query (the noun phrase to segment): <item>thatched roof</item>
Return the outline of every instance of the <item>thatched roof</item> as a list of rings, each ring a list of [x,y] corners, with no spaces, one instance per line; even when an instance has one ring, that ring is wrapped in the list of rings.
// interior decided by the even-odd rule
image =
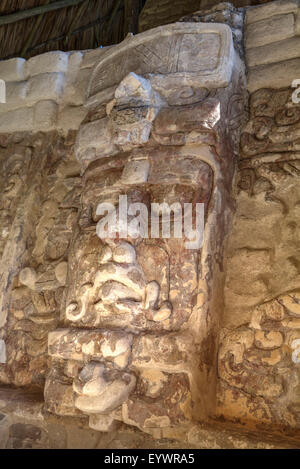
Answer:
[[[146,0],[0,0],[0,59],[5,59],[13,57],[21,57],[28,58],[52,50],[81,50],[94,48],[120,42],[126,36],[129,31],[136,33],[138,16]],[[42,7],[42,13],[38,10],[31,10],[37,7]]]
[[[15,57],[22,57],[27,58],[52,50],[78,50],[91,49],[101,46],[105,46],[117,43],[123,40],[129,32],[136,33],[160,25],[175,21],[184,15],[200,9],[207,8],[218,3],[222,0],[0,0],[0,60]],[[272,0],[230,0],[236,7],[264,3]]]

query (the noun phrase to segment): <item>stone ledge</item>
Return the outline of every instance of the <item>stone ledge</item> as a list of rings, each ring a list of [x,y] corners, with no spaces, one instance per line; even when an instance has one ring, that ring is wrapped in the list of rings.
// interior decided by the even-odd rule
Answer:
[[[251,48],[246,50],[246,55],[247,63],[249,67],[254,67],[260,65],[275,63],[295,58],[300,57],[300,37],[293,37],[288,39],[255,48]]]
[[[52,51],[31,58],[26,62],[25,67],[25,74],[28,76],[33,76],[42,74],[47,73],[56,73],[61,72],[63,73],[67,72],[68,66],[68,53],[60,51]]]
[[[300,77],[300,58],[299,58],[289,60],[272,64],[264,65],[260,65],[256,67],[250,69],[248,73],[248,81],[247,88],[251,93],[261,88],[279,88],[290,87],[292,82],[295,78]]]
[[[298,12],[297,11],[300,6],[299,0],[278,0],[265,4],[248,7],[246,11],[245,24],[248,25],[259,21],[268,19],[274,16],[279,15]]]
[[[43,419],[42,411],[44,403],[43,395],[42,391],[38,389],[26,390],[19,388],[11,388],[8,386],[0,387],[0,411],[7,415],[21,418],[29,420],[42,421]]]
[[[21,58],[13,58],[13,59],[2,61],[0,61],[0,78],[6,81],[21,81],[25,79],[25,63],[26,63],[25,59]]]
[[[228,422],[213,421],[181,428],[176,432],[174,428],[167,428],[157,433],[157,438],[155,439],[133,427],[122,425],[118,431],[114,431],[113,435],[90,430],[84,419],[65,417],[57,417],[43,411],[43,396],[40,390],[28,390],[4,387],[0,389],[0,413],[4,416],[0,423],[0,445],[2,436],[3,449],[16,443],[22,447],[26,443],[34,448],[71,448],[94,447],[106,449],[113,449],[118,447],[119,438],[124,441],[122,448],[136,449],[143,440],[143,448],[154,449],[172,449],[176,448],[189,449],[298,449],[300,444],[300,436],[298,431],[281,434],[280,430],[272,432],[265,428],[261,429],[250,428]],[[9,430],[12,425],[20,425],[19,430],[24,429],[24,434],[18,435],[19,442],[8,441],[8,437],[16,437],[15,432]],[[33,434],[31,439],[28,430],[32,433],[35,428],[47,433],[49,438],[38,439],[35,443]]]
[[[187,438],[188,443],[198,448],[209,449],[288,449],[299,448],[300,440],[300,435],[298,430],[288,436],[279,430],[272,432],[265,429],[258,429],[250,428],[229,422],[219,422],[217,421],[196,425],[189,430]]]
[[[294,23],[295,23],[293,14],[287,14],[285,15],[277,15],[273,17],[262,20],[251,24],[246,27],[245,33],[245,37],[246,49],[262,46],[289,38],[294,36]]]
[[[0,133],[11,133],[21,131],[29,131],[33,130],[34,126],[34,108],[25,107],[23,108],[19,108],[15,110],[6,113],[0,114]]]
[[[0,133],[10,133],[22,131],[48,131],[57,128],[57,120],[58,106],[56,102],[50,99],[39,100],[33,107],[23,107],[10,111],[4,113],[0,113]],[[76,121],[80,125],[79,118],[78,117]],[[74,127],[74,121],[70,128]],[[63,130],[69,130],[65,126]]]
[[[28,90],[26,96],[26,100],[28,104],[35,103],[41,100],[51,100],[60,101],[62,97],[65,83],[65,75],[60,72],[56,73],[44,73],[40,75],[36,75],[29,80],[28,85]]]

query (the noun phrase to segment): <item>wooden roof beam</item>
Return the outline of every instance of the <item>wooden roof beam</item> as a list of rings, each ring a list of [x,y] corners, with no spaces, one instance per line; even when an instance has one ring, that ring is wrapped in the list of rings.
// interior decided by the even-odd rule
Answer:
[[[13,23],[35,16],[53,11],[71,6],[77,5],[83,2],[85,0],[60,0],[53,3],[43,5],[26,10],[24,10],[14,13],[2,16],[0,16],[0,26],[9,24]]]

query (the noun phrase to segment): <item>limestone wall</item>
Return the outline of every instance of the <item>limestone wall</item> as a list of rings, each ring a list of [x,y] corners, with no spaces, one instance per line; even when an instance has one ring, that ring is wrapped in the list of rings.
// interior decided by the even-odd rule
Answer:
[[[0,429],[5,427],[5,441],[0,439],[0,446],[23,444],[19,435],[30,430],[32,445],[56,445],[47,426],[56,425],[55,414],[69,421],[61,432],[72,441],[67,425],[75,425],[97,445],[101,445],[97,431],[112,431],[121,421],[156,436],[182,439],[188,444],[221,447],[251,444],[233,431],[224,432],[218,419],[255,427],[300,429],[300,374],[299,370],[300,290],[299,208],[300,204],[300,104],[292,100],[292,81],[300,78],[300,0],[281,0],[245,9],[224,4],[183,17],[179,23],[134,37],[112,48],[67,53],[55,51],[25,61],[19,58],[0,62],[0,79],[5,79],[7,102],[0,105],[0,385],[38,388],[39,404],[33,404],[35,418],[26,416],[21,421],[15,416],[11,399],[22,402],[19,391],[9,397],[0,389]],[[181,240],[154,241],[131,237],[115,241],[96,235],[98,201],[116,204],[121,193],[146,204],[176,196],[180,201],[201,200],[205,205],[205,244],[196,252],[186,251]],[[198,422],[204,420],[215,422],[206,435]],[[247,84],[244,72],[244,60],[247,66]]]
[[[248,78],[248,88],[251,93],[261,88],[276,88],[289,87],[294,79],[299,78],[300,74],[300,4],[298,0],[282,0],[272,2],[265,5],[257,6],[247,9],[245,20],[245,39],[246,59],[249,71]]]
[[[87,112],[83,106],[86,96],[86,87],[92,68],[106,49],[96,49],[96,50],[68,52],[55,51],[40,55],[27,60],[20,58],[15,58],[8,60],[0,61],[0,78],[6,82],[6,104],[0,104],[0,133],[9,133],[21,131],[50,131],[55,129],[65,133],[69,130],[78,129]]]
[[[249,106],[249,120],[242,132],[240,144],[240,158],[234,193],[236,200],[236,213],[227,254],[227,277],[225,291],[226,302],[219,354],[219,415],[254,422],[257,427],[261,425],[300,427],[300,379],[299,360],[300,318],[299,207],[300,155],[299,151],[300,125],[300,104],[292,99],[296,91],[291,85],[293,81],[300,78],[299,17],[299,1],[277,1],[269,4],[250,8],[246,11],[245,44],[248,72]]]
[[[45,411],[65,417],[89,418],[90,428],[109,432],[119,420],[157,436],[184,435],[191,422],[214,412],[216,399],[216,369],[218,326],[223,306],[223,243],[232,213],[230,192],[245,101],[245,82],[244,67],[234,46],[230,25],[181,22],[128,38],[102,55],[102,51],[69,54],[54,53],[29,60],[9,62],[4,68],[9,98],[3,110],[6,133],[2,127],[0,155],[2,182],[1,206],[2,211],[0,299],[1,383],[23,387],[35,385],[44,393]],[[178,199],[180,204],[198,201],[205,205],[204,248],[189,249],[185,246],[186,236],[161,240],[144,237],[138,224],[137,236],[127,233],[113,240],[97,233],[99,215],[96,208],[100,202],[111,203],[119,210],[119,195],[125,195],[132,201],[143,202],[147,209],[154,203]],[[58,111],[57,125],[45,125],[42,112],[36,122],[26,120],[27,128],[12,118],[16,112],[32,113],[49,101]],[[68,100],[77,104],[70,113],[84,105],[88,112],[78,131],[68,124],[63,136],[59,118]],[[76,76],[84,72],[81,94],[77,82],[71,86],[73,57],[81,59]],[[23,90],[25,107],[18,108],[20,102],[10,90],[12,83]]]

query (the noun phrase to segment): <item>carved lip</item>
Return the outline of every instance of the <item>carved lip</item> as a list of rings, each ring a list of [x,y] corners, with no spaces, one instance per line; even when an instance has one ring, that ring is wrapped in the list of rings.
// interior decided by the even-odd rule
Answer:
[[[165,26],[161,26],[128,38],[118,45],[112,47],[105,51],[99,63],[95,66],[89,83],[87,95],[88,99],[117,83],[108,83],[111,77],[114,82],[113,73],[117,73],[118,84],[129,72],[135,72],[158,80],[165,76],[181,84],[192,85],[198,87],[218,88],[227,86],[230,82],[233,65],[233,57],[234,53],[231,28],[227,25],[215,23],[176,23]],[[188,47],[189,35],[199,36],[199,43],[192,49]],[[212,59],[212,66],[207,64],[210,54]],[[213,35],[216,35],[216,41],[213,40]],[[199,63],[199,70],[195,69]]]

